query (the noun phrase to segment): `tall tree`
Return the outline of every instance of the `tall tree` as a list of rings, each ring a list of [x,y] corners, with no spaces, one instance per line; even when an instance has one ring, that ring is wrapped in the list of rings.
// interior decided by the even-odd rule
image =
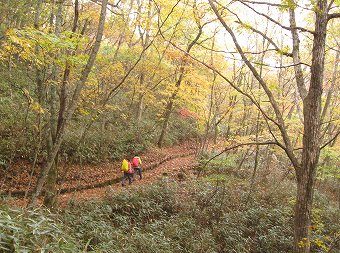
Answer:
[[[162,147],[165,135],[167,130],[170,117],[170,116],[172,112],[175,100],[176,99],[183,80],[185,74],[186,66],[187,68],[188,55],[193,47],[198,41],[202,35],[204,26],[208,24],[207,23],[201,24],[201,22],[197,9],[196,2],[195,0],[193,7],[193,13],[195,21],[196,24],[198,29],[197,33],[192,41],[190,41],[180,61],[179,69],[178,72],[178,76],[175,83],[175,89],[170,96],[167,102],[162,119],[162,123],[161,132],[157,143],[159,147]]]
[[[87,80],[91,70],[96,58],[102,39],[105,21],[107,4],[109,0],[103,0],[101,4],[101,10],[98,27],[95,41],[91,51],[90,56],[83,70],[79,79],[76,83],[74,91],[70,100],[69,105],[67,109],[56,134],[55,142],[53,144],[50,156],[48,158],[42,170],[37,183],[33,194],[31,199],[30,206],[35,206],[36,204],[37,198],[40,194],[49,172],[54,163],[56,157],[59,151],[65,133],[65,129],[67,124],[68,123],[77,107],[78,102],[79,100],[80,94]]]
[[[237,37],[231,27],[223,17],[217,8],[213,0],[209,0],[209,3],[220,22],[231,37],[238,52],[265,92],[273,109],[276,119],[272,119],[262,111],[262,114],[276,125],[280,132],[283,143],[280,143],[276,137],[274,136],[276,142],[286,153],[295,168],[297,186],[295,212],[294,233],[294,252],[299,253],[306,253],[310,252],[310,233],[313,196],[316,174],[320,151],[322,146],[320,136],[320,123],[321,103],[324,69],[325,49],[327,30],[327,24],[331,19],[340,17],[340,13],[329,13],[332,8],[334,1],[319,0],[315,2],[314,8],[315,20],[314,26],[315,30],[310,32],[313,36],[311,71],[311,76],[308,90],[306,90],[300,66],[299,51],[299,39],[296,32],[298,30],[308,31],[307,29],[298,28],[295,23],[295,17],[294,10],[296,7],[296,3],[292,1],[288,1],[291,27],[283,27],[292,31],[293,43],[293,56],[295,67],[297,85],[301,96],[303,100],[303,113],[304,119],[303,126],[304,130],[301,159],[296,154],[283,117],[278,106],[278,103],[267,83],[261,76],[246,55],[239,42]],[[265,17],[278,24],[278,22],[268,16]],[[266,38],[275,46],[275,45],[267,36]],[[246,6],[248,1],[244,1]],[[254,9],[255,13],[260,13]]]

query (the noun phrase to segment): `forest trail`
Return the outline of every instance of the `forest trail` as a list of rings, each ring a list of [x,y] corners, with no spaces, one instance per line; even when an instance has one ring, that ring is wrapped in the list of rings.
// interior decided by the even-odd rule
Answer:
[[[180,145],[161,149],[155,148],[151,149],[140,155],[143,161],[143,180],[136,179],[132,185],[128,185],[124,187],[121,186],[121,180],[120,161],[101,164],[95,164],[63,166],[64,177],[58,179],[58,189],[60,193],[57,201],[59,206],[64,206],[71,201],[85,201],[85,200],[102,198],[108,190],[112,191],[131,190],[150,183],[162,178],[167,178],[170,180],[185,180],[186,178],[194,176],[192,168],[196,168],[197,164],[194,153],[196,147],[191,143],[187,143]],[[8,193],[14,197],[10,202],[14,205],[19,206],[25,206],[27,202],[23,197],[26,190],[32,191],[38,173],[34,174],[31,187],[28,190],[29,181],[29,177],[31,166],[30,164],[22,163],[15,166],[14,174],[6,175],[6,179],[1,183],[1,191]]]
[[[64,206],[71,201],[75,200],[78,201],[85,201],[93,199],[99,199],[105,196],[106,192],[111,191],[115,192],[124,191],[138,190],[141,186],[150,184],[154,182],[163,178],[167,178],[169,180],[176,180],[181,181],[189,178],[194,176],[193,169],[196,167],[197,163],[195,159],[195,155],[191,154],[189,155],[175,158],[165,162],[157,166],[157,167],[146,170],[143,171],[143,179],[139,180],[138,175],[130,186],[128,184],[123,188],[120,181],[108,186],[85,190],[68,193],[61,194],[58,199],[59,206]]]

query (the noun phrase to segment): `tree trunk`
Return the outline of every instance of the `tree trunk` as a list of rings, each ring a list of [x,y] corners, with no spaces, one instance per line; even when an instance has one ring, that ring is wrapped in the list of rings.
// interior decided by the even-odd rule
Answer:
[[[56,139],[57,125],[57,88],[55,84],[57,80],[58,72],[58,67],[55,65],[52,66],[51,74],[50,95],[50,102],[49,100],[50,108],[50,115],[49,124],[50,128],[48,140],[48,155],[50,157],[53,145]],[[44,205],[48,207],[53,207],[55,203],[56,191],[56,184],[58,173],[57,174],[58,168],[57,169],[58,163],[58,155],[57,155],[53,164],[48,174],[46,185],[46,190],[44,200]],[[57,14],[54,13],[54,9],[53,7],[50,19],[50,26],[55,28],[54,32],[56,36],[59,36],[61,31],[62,15],[63,5],[63,1],[58,2]],[[54,22],[54,16],[55,18],[55,25]]]
[[[336,54],[334,65],[333,73],[332,76],[331,85],[328,91],[326,100],[322,113],[321,117],[321,121],[322,123],[327,114],[329,105],[330,105],[332,96],[337,79],[338,68],[340,57],[340,51],[337,51]],[[338,50],[340,50],[340,47],[338,47]]]
[[[136,115],[137,119],[137,125],[139,125],[140,124],[142,120],[142,116],[144,107],[144,94],[142,90],[142,89],[144,85],[144,73],[141,73],[140,76],[140,80],[139,78],[140,84],[140,88],[137,93],[139,94],[138,98],[137,111]]]
[[[157,144],[159,145],[157,146],[161,148],[163,146],[163,142],[166,132],[168,124],[172,110],[173,104],[174,103],[173,101],[177,94],[177,93],[178,92],[174,93],[167,105],[164,116],[164,120],[162,126],[161,133]]]
[[[197,22],[198,28],[198,33],[194,39],[195,40],[191,41],[186,50],[186,54],[183,56],[179,71],[179,77],[176,82],[176,89],[170,98],[165,111],[164,116],[165,117],[163,123],[162,127],[161,134],[158,141],[158,147],[162,147],[163,141],[167,128],[170,116],[173,108],[174,100],[177,96],[182,81],[184,77],[185,68],[187,60],[187,56],[194,45],[195,45],[202,34],[203,29],[201,25]]]
[[[297,183],[297,193],[295,209],[294,226],[294,233],[295,237],[294,250],[295,253],[306,253],[310,252],[310,234],[311,218],[313,195],[313,190],[312,185],[314,185],[314,177],[310,175],[309,176],[306,170],[304,174]]]
[[[52,149],[51,156],[47,160],[38,180],[36,187],[31,199],[30,206],[35,206],[36,204],[37,198],[40,194],[43,186],[46,180],[46,178],[50,170],[59,151],[64,135],[66,126],[68,122],[71,118],[77,106],[78,101],[82,90],[87,80],[97,55],[101,42],[103,34],[106,12],[106,8],[108,0],[103,0],[102,5],[98,28],[95,42],[91,52],[87,63],[81,74],[81,76],[77,83],[68,109],[57,133],[55,142]]]
[[[310,235],[311,215],[313,199],[313,194],[316,172],[320,151],[320,125],[321,103],[322,87],[324,67],[326,31],[327,27],[327,1],[323,0],[317,0],[318,11],[316,13],[314,38],[312,54],[312,61],[310,86],[307,97],[303,100],[304,130],[303,139],[302,166],[297,169],[297,197],[295,209],[295,228],[294,253],[310,253]]]

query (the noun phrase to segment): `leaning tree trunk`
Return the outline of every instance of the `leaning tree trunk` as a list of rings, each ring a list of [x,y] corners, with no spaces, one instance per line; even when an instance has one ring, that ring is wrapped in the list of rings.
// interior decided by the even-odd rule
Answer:
[[[168,103],[165,111],[164,118],[161,131],[160,137],[159,137],[157,145],[161,148],[163,145],[163,141],[165,136],[169,121],[172,110],[175,97],[177,96],[178,88],[177,89],[172,95]]]
[[[67,124],[71,118],[77,106],[78,101],[82,90],[87,80],[97,55],[101,42],[103,34],[104,26],[105,22],[106,10],[108,0],[103,0],[98,28],[95,42],[86,65],[81,74],[81,76],[76,85],[76,87],[71,99],[69,107],[66,113],[65,112],[65,117],[62,121],[58,130],[55,141],[52,148],[51,154],[48,158],[44,166],[37,182],[35,190],[33,194],[30,202],[30,206],[35,206],[37,199],[41,192],[46,179],[49,172],[59,151],[64,136],[65,130]]]
[[[179,71],[180,74],[178,79],[177,80],[175,85],[176,89],[175,90],[171,96],[165,110],[163,123],[162,126],[161,133],[157,143],[158,147],[162,147],[164,138],[167,130],[169,120],[173,109],[174,101],[176,98],[183,79],[184,78],[185,70],[187,62],[187,56],[192,48],[197,42],[201,35],[202,35],[203,28],[198,22],[198,29],[199,27],[198,33],[194,39],[188,46],[186,50],[185,54],[183,57]]]
[[[297,169],[297,196],[295,210],[295,229],[294,234],[295,236],[294,253],[310,253],[310,232],[313,195],[317,166],[320,152],[320,125],[321,103],[322,87],[324,67],[326,34],[327,24],[327,1],[323,0],[319,0],[317,3],[319,11],[316,12],[314,39],[312,55],[312,62],[310,87],[307,96],[303,101],[304,127],[302,161],[302,166]]]

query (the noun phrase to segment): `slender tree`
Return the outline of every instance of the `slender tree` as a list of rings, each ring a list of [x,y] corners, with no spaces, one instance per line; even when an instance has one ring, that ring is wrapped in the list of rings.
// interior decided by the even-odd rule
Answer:
[[[69,106],[65,112],[65,116],[60,124],[51,152],[51,154],[48,158],[42,170],[37,183],[33,194],[31,199],[30,206],[35,206],[36,204],[37,198],[40,194],[43,186],[46,180],[48,174],[52,166],[59,151],[64,135],[66,126],[73,114],[76,109],[79,100],[80,94],[87,80],[91,70],[96,58],[102,39],[105,21],[106,11],[108,0],[103,0],[101,4],[101,10],[97,32],[96,38],[86,65],[83,70],[80,77],[75,86],[75,89],[69,103]]]
[[[310,233],[313,196],[317,168],[320,152],[322,145],[320,135],[321,99],[322,94],[324,67],[326,37],[327,33],[327,24],[329,20],[339,17],[340,13],[329,13],[332,8],[334,1],[317,0],[314,7],[315,17],[315,30],[310,32],[313,36],[311,75],[308,91],[305,87],[300,66],[299,51],[299,39],[296,32],[298,30],[308,30],[296,27],[294,10],[296,6],[294,2],[290,2],[289,9],[291,27],[287,29],[291,30],[293,39],[293,58],[295,66],[296,78],[298,88],[300,95],[303,100],[303,115],[304,119],[303,124],[304,129],[302,153],[300,160],[294,150],[293,145],[290,137],[282,114],[279,109],[278,103],[268,85],[247,57],[239,43],[237,37],[231,27],[227,23],[216,6],[213,0],[209,0],[209,3],[220,22],[230,35],[238,52],[265,92],[273,109],[276,119],[271,119],[280,131],[283,143],[281,143],[275,138],[277,143],[286,153],[295,168],[297,186],[295,212],[294,233],[294,252],[299,253],[306,253],[310,252]],[[268,119],[268,115],[264,116]]]

